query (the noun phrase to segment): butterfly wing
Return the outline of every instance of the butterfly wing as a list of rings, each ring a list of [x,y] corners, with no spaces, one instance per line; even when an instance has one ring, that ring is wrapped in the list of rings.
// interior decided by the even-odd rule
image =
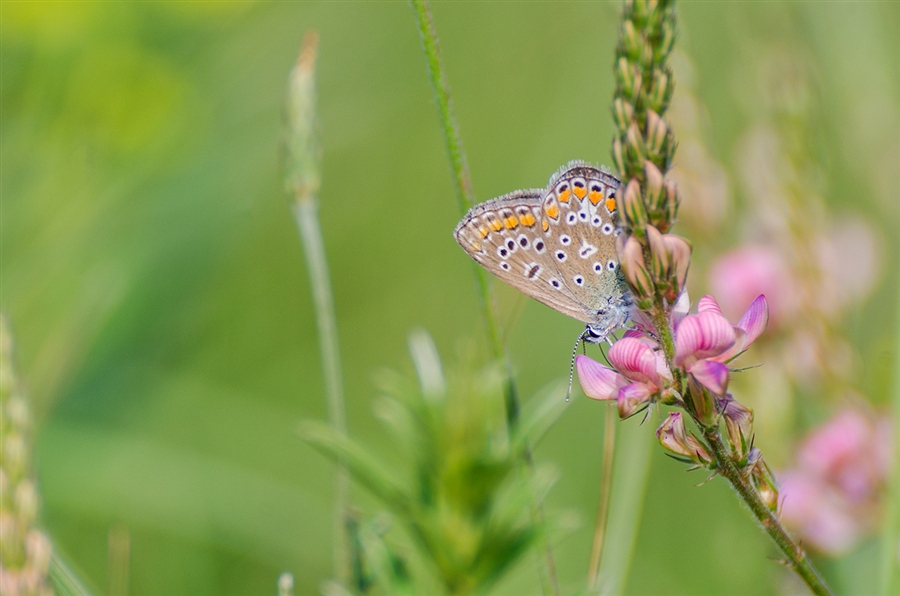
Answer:
[[[518,290],[546,305],[573,318],[586,322],[584,308],[563,282],[547,242],[542,205],[546,190],[532,189],[514,192],[478,205],[472,208],[456,227],[454,234],[458,243],[472,258],[491,273]]]
[[[605,318],[603,313],[625,301],[627,289],[619,267],[615,246],[615,238],[618,232],[615,216],[616,204],[615,193],[621,183],[610,174],[583,162],[572,162],[552,177],[542,200],[541,210],[547,245],[556,262],[559,276],[569,293],[583,309],[583,315],[577,318],[589,323],[597,323]]]

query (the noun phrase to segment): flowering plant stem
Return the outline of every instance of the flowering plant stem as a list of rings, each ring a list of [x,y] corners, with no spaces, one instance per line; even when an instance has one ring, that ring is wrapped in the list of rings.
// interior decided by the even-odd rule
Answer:
[[[777,516],[778,495],[774,480],[758,449],[752,446],[752,411],[738,403],[727,391],[730,361],[761,333],[768,319],[765,297],[759,296],[736,327],[725,320],[711,295],[700,300],[697,315],[686,316],[675,308],[686,295],[684,291],[692,246],[684,239],[668,233],[675,222],[680,198],[674,183],[664,178],[672,165],[676,144],[675,137],[665,118],[675,86],[667,60],[676,39],[674,0],[625,0],[615,60],[616,89],[612,109],[617,131],[612,148],[613,161],[622,178],[622,186],[616,194],[622,233],[617,244],[621,268],[635,299],[645,344],[633,338],[620,340],[610,349],[609,357],[618,371],[594,367],[593,377],[599,380],[587,394],[597,399],[617,399],[622,418],[637,412],[639,405],[652,399],[684,409],[700,429],[700,438],[685,430],[681,414],[672,412],[656,433],[663,446],[681,459],[725,477],[785,557],[787,563],[817,596],[831,593],[798,544],[787,533]],[[656,373],[655,358],[664,358],[665,375]],[[619,383],[633,382],[618,393],[609,389]],[[719,428],[724,418],[729,438],[725,442]],[[656,343],[663,354],[658,356],[645,342]]]
[[[416,16],[430,78],[434,91],[448,156],[453,171],[458,205],[461,216],[476,203],[465,154],[453,110],[447,78],[441,62],[437,35],[428,5],[424,0],[412,0],[412,6]],[[484,269],[473,263],[482,307],[482,315],[487,328],[493,358],[505,366],[504,396],[507,424],[510,431],[514,431],[518,424],[520,412],[520,404],[508,356],[500,334],[487,275]],[[549,538],[544,538],[544,554],[538,570],[544,594],[557,595],[559,591],[553,554]],[[544,517],[541,505],[535,496],[531,509],[532,521],[539,527],[544,527]],[[530,449],[526,447],[522,452],[527,474],[533,474],[534,465]]]
[[[713,458],[713,467],[717,473],[728,480],[740,499],[745,503],[752,514],[786,558],[785,563],[801,577],[813,593],[820,596],[832,594],[811,563],[803,550],[788,534],[775,512],[766,505],[746,474],[736,465],[731,451],[723,439],[719,429],[719,424],[708,425],[699,420],[691,407],[685,408],[702,431],[704,440]],[[654,318],[659,332],[659,340],[670,366],[674,359],[675,347],[670,328],[665,319],[663,298],[657,295],[653,308],[656,314]],[[675,376],[674,387],[681,393],[683,386],[679,368],[672,366]]]

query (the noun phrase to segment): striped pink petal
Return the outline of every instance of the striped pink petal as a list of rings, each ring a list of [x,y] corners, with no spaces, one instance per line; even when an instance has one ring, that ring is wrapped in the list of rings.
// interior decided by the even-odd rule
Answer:
[[[688,371],[696,380],[714,394],[720,396],[726,393],[729,377],[729,368],[722,363],[711,360],[700,360],[689,367]]]
[[[715,298],[711,295],[705,295],[698,300],[698,313],[707,312],[712,312],[722,316],[724,316]]]
[[[609,352],[609,360],[617,370],[628,379],[632,381],[647,382],[657,385],[660,377],[657,373],[657,360],[653,349],[641,340],[636,338],[627,337],[619,340],[612,346]]]
[[[628,382],[613,370],[598,363],[587,356],[580,355],[575,358],[579,381],[586,396],[597,400],[611,400],[617,398],[619,388]]]
[[[752,343],[763,332],[767,325],[768,321],[768,306],[765,296],[761,294],[751,304],[736,326],[747,333],[745,347]]]
[[[748,308],[735,328],[736,340],[733,346],[714,360],[726,362],[734,358],[746,350],[749,346],[764,330],[768,321],[768,311],[767,302],[764,295],[759,295]]]
[[[675,363],[679,366],[692,363],[697,360],[718,356],[727,350],[735,343],[736,337],[733,327],[724,317],[714,312],[707,311],[696,315],[689,315],[682,320],[677,329]]]

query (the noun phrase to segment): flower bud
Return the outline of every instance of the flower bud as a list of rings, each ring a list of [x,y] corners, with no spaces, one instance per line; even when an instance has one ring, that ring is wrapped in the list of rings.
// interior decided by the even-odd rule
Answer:
[[[661,233],[653,225],[647,225],[646,230],[650,255],[650,269],[653,278],[657,285],[661,285],[666,283],[670,264],[668,252]]]
[[[626,12],[631,14],[631,19],[641,24],[644,24],[651,12],[650,0],[633,0],[630,4],[632,6],[626,8]]]
[[[14,496],[14,505],[17,512],[18,520],[23,526],[28,527],[32,525],[36,518],[38,504],[37,503],[37,491],[33,482],[27,478],[22,480],[16,488]]]
[[[41,575],[45,575],[49,569],[49,565],[52,554],[52,546],[46,535],[39,531],[32,529],[27,535],[25,540],[27,556],[29,567],[35,570]]]
[[[644,41],[641,36],[637,31],[632,20],[625,20],[622,25],[620,36],[621,49],[631,60],[635,60],[639,58],[643,50]]]
[[[750,448],[750,441],[752,433],[753,411],[732,398],[730,394],[726,396],[726,402],[723,412],[723,416],[729,441],[735,454],[739,459],[743,459],[747,454]]]
[[[625,155],[629,169],[628,171],[634,171],[642,167],[644,161],[647,157],[647,150],[644,139],[636,122],[632,122],[627,131],[625,137]]]
[[[622,95],[631,102],[634,102],[638,95],[641,85],[641,75],[635,71],[625,56],[621,56],[616,63],[615,73],[617,82],[622,91]]]
[[[649,40],[645,40],[641,48],[641,51],[637,61],[642,72],[648,72],[653,65],[653,48]],[[644,92],[646,95],[646,88]]]
[[[9,562],[19,560],[24,556],[22,550],[23,533],[14,515],[10,512],[4,511],[0,511],[0,552],[3,556],[5,567]]]
[[[619,138],[615,138],[612,144],[612,156],[613,164],[617,172],[620,176],[624,174],[625,170],[625,164],[622,141]]]
[[[668,126],[662,117],[652,110],[647,110],[647,140],[645,150],[648,156],[657,163],[662,163],[664,158],[669,154],[668,147],[670,144],[670,132]]]
[[[675,39],[675,27],[673,23],[670,19],[664,19],[661,25],[659,38],[655,45],[654,52],[654,61],[658,64],[664,62],[673,48]]]
[[[621,201],[621,213],[625,223],[629,228],[637,234],[642,237],[647,223],[647,213],[641,195],[641,191],[639,183],[636,178],[632,178],[628,183],[624,191]]]
[[[647,107],[658,114],[664,113],[668,108],[674,88],[673,79],[667,68],[665,70],[659,69],[654,71],[651,85],[646,94]]]
[[[632,105],[621,98],[616,98],[613,105],[613,116],[616,127],[619,134],[624,134],[627,130],[629,126],[634,119],[634,109]]]
[[[778,507],[778,494],[777,485],[773,473],[763,458],[762,454],[758,448],[752,448],[747,457],[751,480],[759,495],[763,503],[772,511],[776,511]]]
[[[665,197],[664,178],[662,173],[658,167],[650,160],[645,160],[644,165],[644,171],[647,188],[646,189],[646,198],[648,210],[652,212],[659,212],[664,211],[665,203]]]
[[[692,434],[688,434],[685,429],[683,418],[680,412],[672,412],[656,431],[656,435],[662,447],[684,461],[691,461],[702,466],[707,466],[712,460],[707,450]]]
[[[669,255],[670,267],[669,271],[670,275],[669,279],[671,288],[671,296],[667,293],[666,298],[672,304],[682,292],[686,282],[686,277],[689,269],[692,246],[689,241],[679,236],[672,234],[665,234],[661,237]]]
[[[710,427],[716,424],[716,418],[718,410],[715,396],[703,386],[695,380],[693,376],[689,374],[688,389],[685,395],[685,403],[692,413],[696,421],[703,426]]]
[[[27,466],[27,451],[24,439],[18,431],[14,430],[6,431],[2,445],[4,460],[3,465],[13,483],[17,483],[22,478]]]
[[[665,180],[665,199],[666,203],[665,208],[667,215],[668,224],[671,226],[676,220],[680,200],[677,193],[677,187],[674,181],[670,180]]]
[[[641,244],[635,236],[629,235],[619,252],[620,266],[625,277],[631,286],[636,298],[648,298],[652,296],[654,287],[650,275],[645,266]]]

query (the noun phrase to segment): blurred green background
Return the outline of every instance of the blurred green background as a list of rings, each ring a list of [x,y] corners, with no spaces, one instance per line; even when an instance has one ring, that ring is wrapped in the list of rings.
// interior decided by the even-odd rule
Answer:
[[[406,2],[211,3],[4,3],[0,5],[2,133],[2,303],[17,341],[18,367],[37,411],[37,468],[44,501],[42,517],[58,549],[92,586],[104,590],[110,529],[131,533],[131,594],[272,594],[281,571],[295,574],[298,595],[314,593],[331,572],[332,464],[295,437],[299,419],[326,417],[318,349],[306,270],[280,167],[285,82],[307,30],[319,31],[318,89],[323,162],[320,214],[333,280],[342,345],[351,436],[386,452],[381,426],[372,416],[373,374],[383,366],[411,372],[405,338],[413,326],[429,329],[448,363],[474,346],[488,359],[470,263],[450,234],[459,216],[414,17]],[[896,325],[900,80],[900,4],[896,3],[683,3],[680,46],[694,64],[694,87],[708,118],[708,150],[730,172],[738,169],[737,141],[757,115],[758,81],[750,72],[760,50],[800,56],[818,81],[812,100],[820,126],[809,144],[829,175],[823,196],[834,210],[849,208],[876,223],[882,239],[883,276],[870,299],[848,315],[844,327],[861,356],[859,388],[875,403],[884,401],[888,389]],[[609,164],[611,68],[619,5],[599,2],[438,2],[432,6],[477,196],[481,201],[520,187],[540,187],[557,167],[574,157]],[[628,594],[769,594],[784,581],[770,546],[722,481],[695,488],[700,480],[657,450]],[[560,471],[546,509],[580,522],[554,544],[564,594],[584,586],[598,492],[603,409],[578,395],[535,455]],[[524,396],[565,375],[579,323],[498,287],[519,384]],[[532,592],[536,574],[527,556],[496,592]],[[697,259],[711,259],[711,245],[728,246],[730,238],[694,236]],[[359,489],[353,499],[371,512],[376,505]],[[754,198],[733,189],[738,205]]]

